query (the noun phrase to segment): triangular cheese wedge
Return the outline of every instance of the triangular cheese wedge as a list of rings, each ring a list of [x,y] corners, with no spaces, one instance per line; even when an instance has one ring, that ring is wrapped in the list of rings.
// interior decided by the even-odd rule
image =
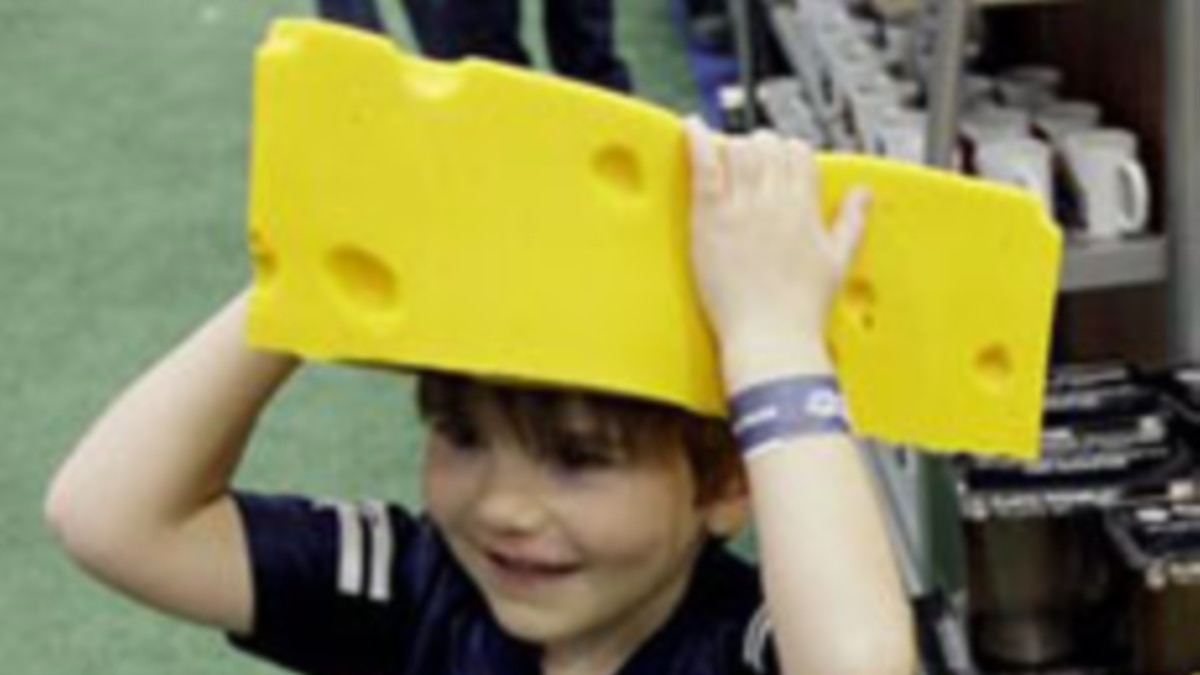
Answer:
[[[445,65],[406,55],[381,38],[323,23],[292,20],[278,22],[259,52],[255,95],[250,222],[255,278],[250,330],[252,343],[321,359],[380,362],[554,386],[578,387],[668,402],[707,415],[725,412],[715,354],[692,287],[688,261],[688,167],[683,126],[674,115],[643,102],[526,70],[475,60]],[[850,186],[866,185],[875,193],[867,239],[831,321],[830,338],[857,431],[886,441],[1025,458],[1036,453],[1050,328],[1061,246],[1059,233],[1030,196],[947,174],[868,158],[829,156],[820,158],[825,208],[832,209]]]

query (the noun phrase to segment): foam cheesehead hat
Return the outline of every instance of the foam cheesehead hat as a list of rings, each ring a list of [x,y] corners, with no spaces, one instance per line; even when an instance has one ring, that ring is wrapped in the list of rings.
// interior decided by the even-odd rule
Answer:
[[[318,22],[286,19],[275,24],[258,52],[255,85],[249,226],[255,273],[249,328],[251,343],[318,359],[386,363],[552,387],[571,387],[665,402],[705,415],[726,414],[716,356],[692,283],[688,260],[689,170],[683,124],[675,115],[644,102],[538,73],[474,59],[448,65],[402,53],[383,38]],[[819,158],[824,207],[830,213],[849,188],[865,184],[874,194],[867,236],[830,317],[829,341],[857,431],[883,440],[947,450],[1026,457],[1036,452],[1061,238],[1034,198],[1015,190],[871,158],[830,155]]]

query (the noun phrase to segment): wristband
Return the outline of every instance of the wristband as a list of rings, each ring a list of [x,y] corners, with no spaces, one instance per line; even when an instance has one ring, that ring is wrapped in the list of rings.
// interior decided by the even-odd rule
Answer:
[[[779,379],[756,385],[734,395],[730,403],[733,432],[745,458],[752,457],[787,439],[807,436],[850,433],[850,426],[843,399],[835,378],[831,376],[805,376]]]

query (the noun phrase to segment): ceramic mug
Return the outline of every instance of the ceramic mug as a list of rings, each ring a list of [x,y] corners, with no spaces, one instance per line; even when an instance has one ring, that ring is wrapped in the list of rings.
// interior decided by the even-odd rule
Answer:
[[[864,151],[879,154],[878,139],[881,131],[905,110],[895,91],[887,90],[862,90],[850,94],[850,108],[854,137],[858,148]]]
[[[868,150],[875,154],[911,164],[924,165],[927,146],[928,116],[926,112],[908,109],[894,110],[880,117],[877,126],[873,128],[867,144]]]
[[[969,73],[963,77],[961,88],[961,99],[964,112],[994,105],[998,102],[995,96],[996,90],[996,83],[994,79],[988,76],[976,73]]]
[[[1025,138],[1030,136],[1030,114],[1024,110],[993,105],[988,105],[965,112],[960,121],[962,143],[961,148],[966,159],[968,168],[974,170],[976,166],[976,154],[981,145],[998,140],[1013,138]]]
[[[1051,149],[1046,143],[1031,137],[997,138],[984,143],[976,149],[975,160],[977,174],[986,179],[1015,186],[1027,190],[1036,196],[1049,213],[1053,214],[1055,204]]]
[[[1034,112],[1033,121],[1034,128],[1052,144],[1059,145],[1069,134],[1098,127],[1102,116],[1100,105],[1085,101],[1057,101]]]
[[[960,125],[963,137],[974,147],[999,138],[1026,137],[1030,132],[1032,118],[1029,112],[1021,109],[999,106],[984,106],[969,111],[963,115]]]
[[[1063,79],[1061,71],[1053,67],[1040,65],[1028,65],[1007,70],[998,77],[997,84],[1001,100],[1008,106],[1033,110],[1052,103],[1057,97]]]
[[[1106,128],[1080,131],[1067,135],[1062,144],[1067,167],[1078,193],[1086,235],[1098,239],[1111,239],[1143,232],[1148,226],[1150,203],[1150,192],[1146,172],[1138,157],[1138,142],[1135,135],[1126,130]]]

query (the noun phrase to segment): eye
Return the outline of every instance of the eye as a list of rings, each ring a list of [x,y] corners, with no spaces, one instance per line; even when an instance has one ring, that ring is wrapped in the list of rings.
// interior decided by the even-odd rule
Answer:
[[[613,447],[602,439],[584,436],[563,435],[556,439],[551,446],[550,460],[557,468],[569,472],[577,472],[615,467],[620,461]]]
[[[455,450],[467,451],[480,449],[483,445],[483,436],[478,427],[469,421],[465,420],[436,420],[432,425],[433,432],[449,442]]]

